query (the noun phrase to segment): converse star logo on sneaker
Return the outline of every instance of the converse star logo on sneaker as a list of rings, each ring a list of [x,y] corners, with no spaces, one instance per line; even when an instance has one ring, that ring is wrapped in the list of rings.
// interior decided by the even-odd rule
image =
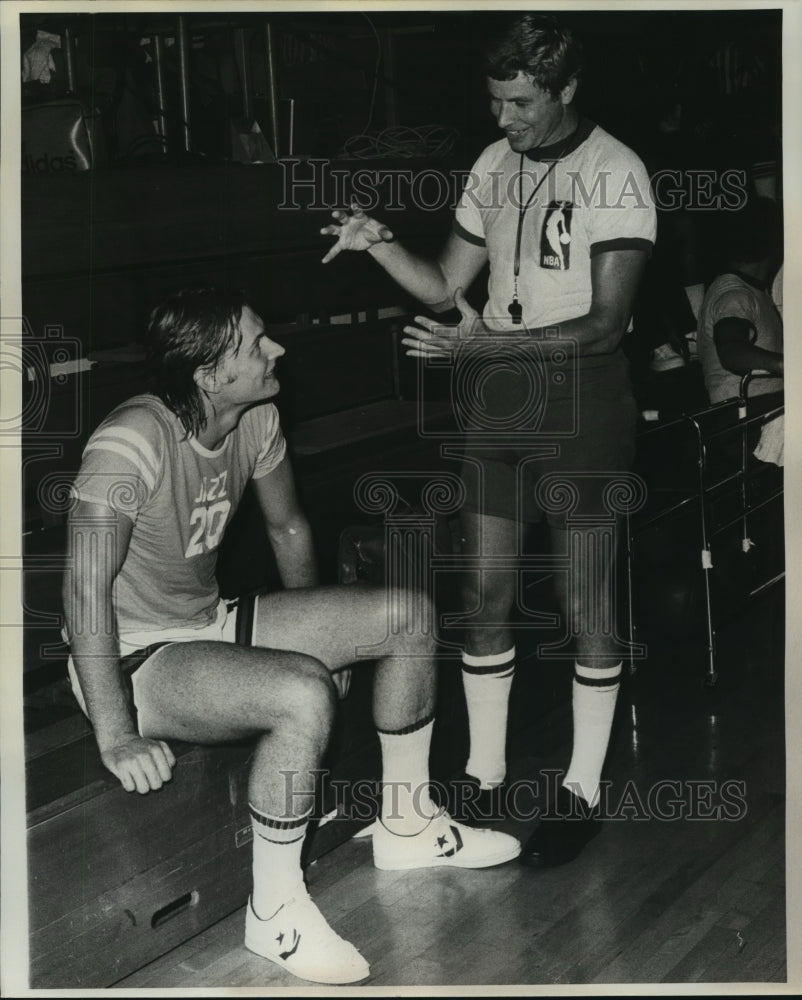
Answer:
[[[452,843],[447,835],[442,835],[437,838],[436,844],[440,850],[439,857],[452,857],[462,849],[463,843],[461,834],[458,827],[451,825],[449,829],[453,839],[453,846],[448,846],[447,850],[445,848]]]
[[[279,952],[279,957],[285,961],[291,957],[297,950],[302,936],[293,928],[293,943],[290,949]],[[279,945],[282,945],[284,940],[285,934],[282,932],[275,938]]]

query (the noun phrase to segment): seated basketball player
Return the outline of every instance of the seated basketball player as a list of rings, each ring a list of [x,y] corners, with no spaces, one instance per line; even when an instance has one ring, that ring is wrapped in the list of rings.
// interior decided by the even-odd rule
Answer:
[[[313,800],[315,775],[327,745],[337,704],[336,679],[356,657],[356,648],[381,643],[387,634],[387,595],[382,588],[318,586],[309,526],[299,508],[276,410],[270,399],[280,390],[274,367],[285,349],[268,339],[261,320],[240,295],[202,288],[179,293],[155,309],[148,329],[156,382],[154,394],[138,395],[114,410],[89,439],[74,489],[74,506],[70,516],[71,561],[64,588],[66,623],[71,649],[70,674],[77,697],[92,722],[103,762],[128,791],[146,793],[168,782],[176,762],[167,741],[174,739],[205,743],[256,738],[248,791],[253,824],[253,891],[246,914],[245,946],[303,979],[332,984],[358,981],[369,975],[368,963],[354,946],[336,935],[307,894],[299,860]],[[374,720],[380,736],[385,791],[373,844],[374,862],[382,870],[441,866],[479,868],[506,862],[519,854],[519,841],[502,833],[467,829],[433,807],[421,788],[426,785],[435,700],[434,648],[429,635],[407,633],[403,626],[377,664],[374,683]],[[253,482],[285,590],[257,597],[251,645],[237,645],[235,613],[220,598],[214,572],[219,543],[249,480]]]

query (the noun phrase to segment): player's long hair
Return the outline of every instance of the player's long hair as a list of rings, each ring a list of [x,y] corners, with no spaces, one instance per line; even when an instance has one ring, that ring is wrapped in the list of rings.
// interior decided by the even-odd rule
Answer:
[[[202,394],[194,379],[195,372],[200,368],[215,368],[230,347],[238,349],[241,339],[239,325],[246,299],[244,291],[204,287],[179,291],[160,303],[151,313],[147,330],[148,355],[153,392],[177,415],[187,433],[200,434],[206,423]]]
[[[584,60],[581,42],[571,29],[564,26],[551,15],[526,14],[509,21],[490,44],[485,54],[485,74],[492,79],[503,81],[513,80],[520,71],[530,76],[538,87],[556,97],[572,80],[581,78]]]

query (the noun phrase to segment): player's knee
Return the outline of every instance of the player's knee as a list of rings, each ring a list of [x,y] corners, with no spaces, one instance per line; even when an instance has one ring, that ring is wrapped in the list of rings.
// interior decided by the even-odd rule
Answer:
[[[330,673],[324,664],[313,657],[302,654],[294,654],[291,668],[288,672],[284,692],[285,714],[292,719],[295,725],[302,727],[307,731],[328,730],[333,722],[337,704],[337,692]]]

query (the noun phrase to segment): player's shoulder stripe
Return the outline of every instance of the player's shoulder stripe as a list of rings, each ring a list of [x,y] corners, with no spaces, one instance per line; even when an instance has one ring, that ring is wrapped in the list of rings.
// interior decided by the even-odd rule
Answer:
[[[85,449],[85,453],[96,451],[113,454],[134,465],[150,489],[155,487],[158,462],[154,452],[145,438],[135,432],[116,427],[103,428],[90,440]]]
[[[159,466],[159,458],[156,449],[151,441],[139,431],[122,425],[110,425],[100,429],[94,440],[109,441],[116,440],[130,444],[141,453],[144,461],[155,471]]]

